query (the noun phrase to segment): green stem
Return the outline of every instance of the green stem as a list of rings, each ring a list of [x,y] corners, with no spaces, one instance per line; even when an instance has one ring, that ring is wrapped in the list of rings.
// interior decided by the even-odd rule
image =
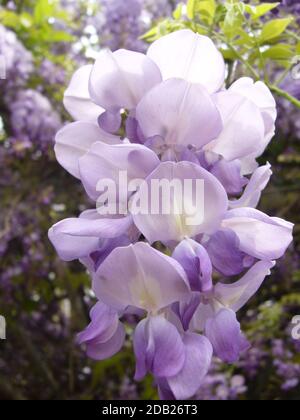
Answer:
[[[242,62],[249,71],[256,81],[260,80],[260,76],[258,72],[256,70],[234,47],[228,40],[213,30],[213,34],[225,43],[228,47],[234,54],[238,60]],[[300,102],[298,99],[291,95],[287,92],[281,89],[277,86],[269,83],[266,83],[269,88],[272,92],[277,94],[279,96],[284,98],[294,105],[295,106],[300,109]]]
[[[288,35],[292,37],[299,42],[300,40],[300,36],[296,33],[292,32],[294,31],[287,30],[286,33]]]
[[[287,99],[287,100],[298,108],[300,109],[300,102],[298,99],[291,95],[287,92],[274,85],[268,85],[268,86],[272,92],[273,92],[279,96],[284,98]]]

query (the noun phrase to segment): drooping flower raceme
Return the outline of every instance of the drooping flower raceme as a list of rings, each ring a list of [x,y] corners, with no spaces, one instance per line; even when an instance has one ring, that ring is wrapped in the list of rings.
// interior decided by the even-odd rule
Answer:
[[[56,132],[62,125],[61,119],[58,113],[54,110],[52,105],[48,99],[39,92],[29,89],[19,91],[16,95],[15,99],[9,103],[9,107],[11,114],[11,124],[13,128],[14,137],[13,141],[22,143],[28,147],[34,144],[39,145],[41,150],[46,149],[53,141]]]
[[[184,30],[166,36],[151,45],[146,55],[127,50],[102,51],[94,65],[83,66],[75,73],[65,94],[64,105],[76,121],[64,127],[56,136],[55,153],[60,164],[81,182],[87,194],[95,203],[95,207],[82,213],[79,217],[64,220],[50,228],[49,237],[61,258],[66,261],[78,259],[87,267],[93,280],[92,287],[99,301],[91,311],[91,324],[78,337],[78,342],[86,345],[88,355],[101,361],[121,350],[125,338],[124,315],[134,313],[140,318],[133,337],[136,360],[136,379],[141,380],[148,371],[153,374],[162,398],[188,399],[197,392],[209,368],[213,354],[228,363],[233,363],[250,347],[237,319],[237,313],[257,291],[278,259],[282,257],[292,240],[293,225],[281,219],[269,216],[256,209],[262,193],[272,174],[270,164],[259,167],[256,160],[264,151],[275,131],[276,107],[274,99],[264,83],[242,77],[226,90],[224,82],[225,66],[222,56],[209,38]],[[241,280],[230,283],[230,277],[239,275]]]
[[[1,25],[0,26],[0,54],[1,64],[4,65],[4,73],[5,81],[0,81],[0,85],[5,95],[12,94],[11,90],[15,91],[16,87],[23,87],[32,73],[34,68],[33,65],[33,58],[31,52],[26,49],[17,38],[14,32],[13,32]]]

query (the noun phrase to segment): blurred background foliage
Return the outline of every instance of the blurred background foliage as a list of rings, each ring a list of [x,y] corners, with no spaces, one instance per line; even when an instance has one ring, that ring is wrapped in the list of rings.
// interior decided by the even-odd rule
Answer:
[[[300,342],[291,339],[291,319],[300,313],[300,194],[300,9],[298,1],[286,0],[277,3],[210,0],[190,0],[182,2],[170,0],[0,0],[0,58],[6,61],[6,80],[0,80],[0,165],[0,314],[7,318],[7,341],[0,341],[0,399],[157,399],[150,377],[140,384],[133,383],[134,362],[129,341],[124,350],[109,361],[98,363],[89,360],[74,342],[74,336],[88,323],[88,313],[93,301],[89,278],[79,263],[64,264],[58,259],[47,238],[47,230],[55,221],[77,214],[89,206],[78,182],[61,169],[55,160],[53,146],[55,132],[70,119],[62,107],[63,93],[74,69],[94,59],[101,47],[122,48],[145,51],[148,43],[167,33],[187,27],[213,38],[222,52],[227,64],[227,85],[242,75],[264,80],[276,96],[278,107],[277,136],[260,162],[269,161],[273,167],[274,175],[259,208],[274,216],[283,217],[295,223],[295,241],[285,258],[281,260],[256,297],[241,315],[243,326],[253,344],[252,348],[235,366],[225,366],[216,360],[211,371],[197,397],[201,399],[284,400],[298,400],[300,393]],[[128,337],[133,332],[129,318],[127,327]]]

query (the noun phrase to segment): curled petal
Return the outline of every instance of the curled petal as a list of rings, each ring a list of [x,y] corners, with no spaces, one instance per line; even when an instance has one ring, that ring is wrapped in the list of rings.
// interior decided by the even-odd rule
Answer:
[[[185,348],[181,337],[176,327],[169,322],[162,316],[152,316],[149,318],[140,322],[136,329],[134,336],[134,349],[137,362],[135,379],[140,380],[145,376],[148,371],[152,373],[157,377],[171,377],[177,374],[183,367],[186,356]]]
[[[212,282],[212,266],[210,258],[207,252],[204,247],[193,240],[189,239],[186,239],[179,244],[176,248],[173,254],[173,258],[179,262],[182,266],[187,274],[192,291],[207,292],[211,290],[213,285]]]
[[[104,130],[109,133],[116,133],[121,127],[122,121],[122,117],[120,113],[121,112],[112,113],[107,111],[105,112],[99,116],[98,121],[99,126]]]
[[[259,289],[266,277],[266,276],[270,275],[270,270],[274,267],[275,263],[267,261],[260,261],[253,266],[243,277],[242,279],[232,284],[226,284],[218,283],[215,288],[215,298],[219,301],[225,306],[231,309],[236,312],[240,310],[254,295]]]
[[[191,331],[195,331],[203,333],[205,330],[206,321],[209,319],[214,317],[215,313],[214,309],[211,304],[203,304],[201,303],[195,312],[193,319],[191,320],[190,329]]]
[[[163,138],[166,144],[170,146],[181,145],[194,145],[201,147],[216,138],[220,133],[222,129],[222,123],[220,114],[216,106],[208,92],[202,86],[189,83],[184,80],[176,79],[170,79],[156,86],[143,97],[136,110],[136,117],[140,127],[144,135],[147,139],[152,137],[159,136]]]
[[[213,165],[210,171],[221,183],[224,187],[228,194],[233,195],[240,194],[244,186],[247,184],[248,180],[241,175],[241,165],[239,160],[231,161],[233,162],[228,162],[222,159]]]
[[[75,120],[88,121],[96,122],[98,118],[105,110],[94,103],[93,103],[90,97],[88,86],[89,84],[89,80],[92,69],[92,65],[85,65],[79,69],[75,72],[72,78],[69,86],[64,95],[64,105],[66,109]]]
[[[231,229],[238,236],[240,243],[239,247],[241,251],[248,255],[252,256],[258,259],[271,261],[282,257],[293,239],[293,224],[278,218],[272,218],[257,210],[250,208],[243,208],[241,209],[230,210],[227,214],[225,219],[222,223],[222,226],[226,229]]]
[[[123,346],[126,334],[124,326],[119,321],[117,329],[115,333],[109,340],[105,342],[91,341],[87,343],[87,353],[88,357],[92,358],[92,359],[101,361],[110,358],[119,352]]]
[[[220,89],[224,83],[225,73],[225,64],[222,56],[213,43],[210,38],[195,33],[190,30],[180,30],[161,38],[152,44],[149,49],[147,55],[159,66],[164,80],[172,78],[182,78],[189,82],[203,85],[212,93]]]
[[[98,302],[92,309],[90,313],[91,322],[85,330],[77,335],[77,340],[78,344],[83,344],[92,341],[96,341],[99,343],[104,343],[111,339],[115,333],[118,327],[119,320],[118,313],[106,305],[100,302]]]
[[[244,253],[240,249],[240,242],[238,237],[233,231],[226,229],[222,229],[211,236],[207,244],[205,245],[214,267],[218,272],[226,276],[231,276],[239,274],[245,270],[245,268],[249,267],[248,263],[248,259]],[[254,258],[252,262],[254,264]]]
[[[221,309],[215,316],[207,320],[205,328],[205,334],[211,343],[213,347],[215,355],[223,361],[227,363],[235,363],[239,358],[241,353],[249,349],[249,344],[241,331],[240,325],[237,320],[235,312],[229,309]]]
[[[89,87],[90,94],[93,101],[106,110],[112,112],[125,108],[130,110],[134,109],[145,93],[157,84],[161,82],[161,74],[157,66],[151,59],[140,53],[126,50],[119,50],[113,53],[108,50],[103,50],[99,55],[93,67],[90,78]]]
[[[258,204],[260,200],[262,191],[266,188],[267,184],[268,184],[272,174],[271,166],[272,165],[268,164],[264,166],[257,169],[253,174],[242,196],[239,200],[231,201],[229,203],[229,207],[233,209],[236,208],[247,207],[251,207],[255,208]]]
[[[244,77],[239,79],[231,86],[229,90],[240,94],[246,97],[258,106],[261,111],[265,124],[265,136],[273,135],[275,130],[275,123],[277,115],[276,102],[271,92],[264,82],[259,81],[255,83],[253,79],[246,77]]]
[[[260,150],[264,141],[264,122],[260,110],[253,102],[234,92],[224,91],[215,95],[215,100],[222,117],[224,127],[221,133],[213,143],[207,146],[208,149],[222,156],[228,161],[232,161],[247,156]]]
[[[184,298],[189,291],[186,277],[181,265],[171,258],[154,249],[147,244],[140,242],[137,244],[122,248],[116,248],[102,264],[94,277],[93,286],[94,291],[97,297],[107,304],[118,310],[124,310],[130,306],[146,310],[150,312],[154,312],[166,307],[175,302],[179,301]]]
[[[139,212],[130,208],[136,225],[150,243],[161,241],[166,243],[173,241],[179,242],[187,236],[192,237],[202,233],[212,233],[217,230],[220,224],[220,220],[225,213],[228,206],[228,200],[226,192],[217,179],[204,169],[192,163],[186,162],[175,163],[171,162],[166,162],[159,165],[141,186],[135,197],[136,201],[142,202],[147,195],[152,207]]]
[[[80,173],[82,182],[87,192],[92,199],[97,200],[100,195],[99,181],[108,180],[113,182],[114,186],[120,186],[120,181],[124,181],[124,173],[120,180],[121,171],[125,171],[129,182],[136,179],[145,179],[159,164],[159,159],[151,150],[141,145],[135,144],[130,144],[110,145],[100,142],[94,144],[86,154],[79,160]],[[127,200],[128,187],[125,183],[125,197]]]
[[[49,231],[49,238],[61,258],[65,261],[71,261],[77,259],[84,258],[88,256],[93,252],[97,251],[100,245],[100,239],[105,239],[116,238],[120,236],[129,229],[132,223],[132,219],[130,217],[126,218],[106,219],[99,216],[96,211],[92,211],[94,218],[87,218],[85,213],[79,218],[66,219],[54,225]]]
[[[189,330],[190,324],[199,306],[201,299],[200,293],[193,293],[187,297],[187,299],[172,305],[172,312],[175,314],[172,320],[173,324],[176,319],[178,328],[179,330],[178,319],[181,323],[181,327],[183,328],[183,332]],[[169,314],[170,317],[170,311]]]
[[[184,334],[183,341],[186,352],[186,356],[184,365],[181,371],[175,376],[167,379],[168,384],[173,394],[177,400],[185,400],[194,396],[202,384],[204,379],[207,374],[211,364],[213,352],[212,345],[206,337],[190,333]]]
[[[57,133],[55,141],[55,153],[58,161],[69,173],[77,178],[80,178],[79,163],[79,159],[87,153],[95,142],[102,142],[110,144],[117,144],[121,142],[120,138],[104,132],[96,123],[80,121],[74,123],[69,124],[64,127]]]

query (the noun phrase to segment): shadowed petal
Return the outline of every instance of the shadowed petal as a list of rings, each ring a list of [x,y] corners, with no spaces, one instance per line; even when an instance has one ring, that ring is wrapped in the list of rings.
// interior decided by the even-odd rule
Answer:
[[[249,344],[241,331],[240,325],[237,320],[235,312],[229,309],[221,309],[214,317],[207,320],[205,328],[205,334],[211,343],[213,347],[215,355],[223,361],[227,363],[235,363],[239,358],[241,353],[249,349]]]
[[[142,321],[137,327],[134,336],[134,349],[137,362],[135,380],[141,380],[148,371],[159,377],[168,377],[176,375],[182,368],[184,364],[186,356],[185,348],[180,335],[176,327],[169,322],[162,316],[155,316]]]
[[[95,360],[104,360],[110,358],[119,352],[123,346],[126,334],[124,326],[119,321],[118,327],[114,335],[107,341],[102,343],[96,341],[98,340],[87,342],[87,355],[91,358]]]
[[[90,313],[91,322],[86,328],[86,329],[77,335],[77,340],[78,344],[81,344],[92,341],[97,341],[98,343],[102,343],[106,342],[112,338],[116,331],[118,327],[119,321],[118,313],[106,305],[100,302],[98,302],[92,309]]]
[[[233,195],[240,194],[243,188],[248,182],[247,178],[243,177],[241,174],[241,165],[239,160],[237,160],[230,162],[225,161],[225,158],[220,160],[214,164],[210,171],[221,183],[224,187],[228,194]]]
[[[181,242],[176,248],[172,256],[176,260],[181,264],[185,271],[188,277],[188,278],[192,291],[207,292],[211,290],[213,285],[212,282],[212,265],[208,254],[204,247],[193,240],[187,239]]]
[[[181,371],[176,376],[166,379],[172,392],[177,400],[184,400],[193,397],[200,387],[210,367],[212,359],[213,351],[212,345],[206,337],[190,333],[184,334],[183,341],[186,352],[186,356],[184,365]]]
[[[248,266],[245,263],[245,254],[240,249],[240,242],[238,237],[232,230],[224,229],[217,232],[213,235],[211,237],[207,244],[205,245],[214,267],[217,271],[226,276],[231,276],[239,274]]]

